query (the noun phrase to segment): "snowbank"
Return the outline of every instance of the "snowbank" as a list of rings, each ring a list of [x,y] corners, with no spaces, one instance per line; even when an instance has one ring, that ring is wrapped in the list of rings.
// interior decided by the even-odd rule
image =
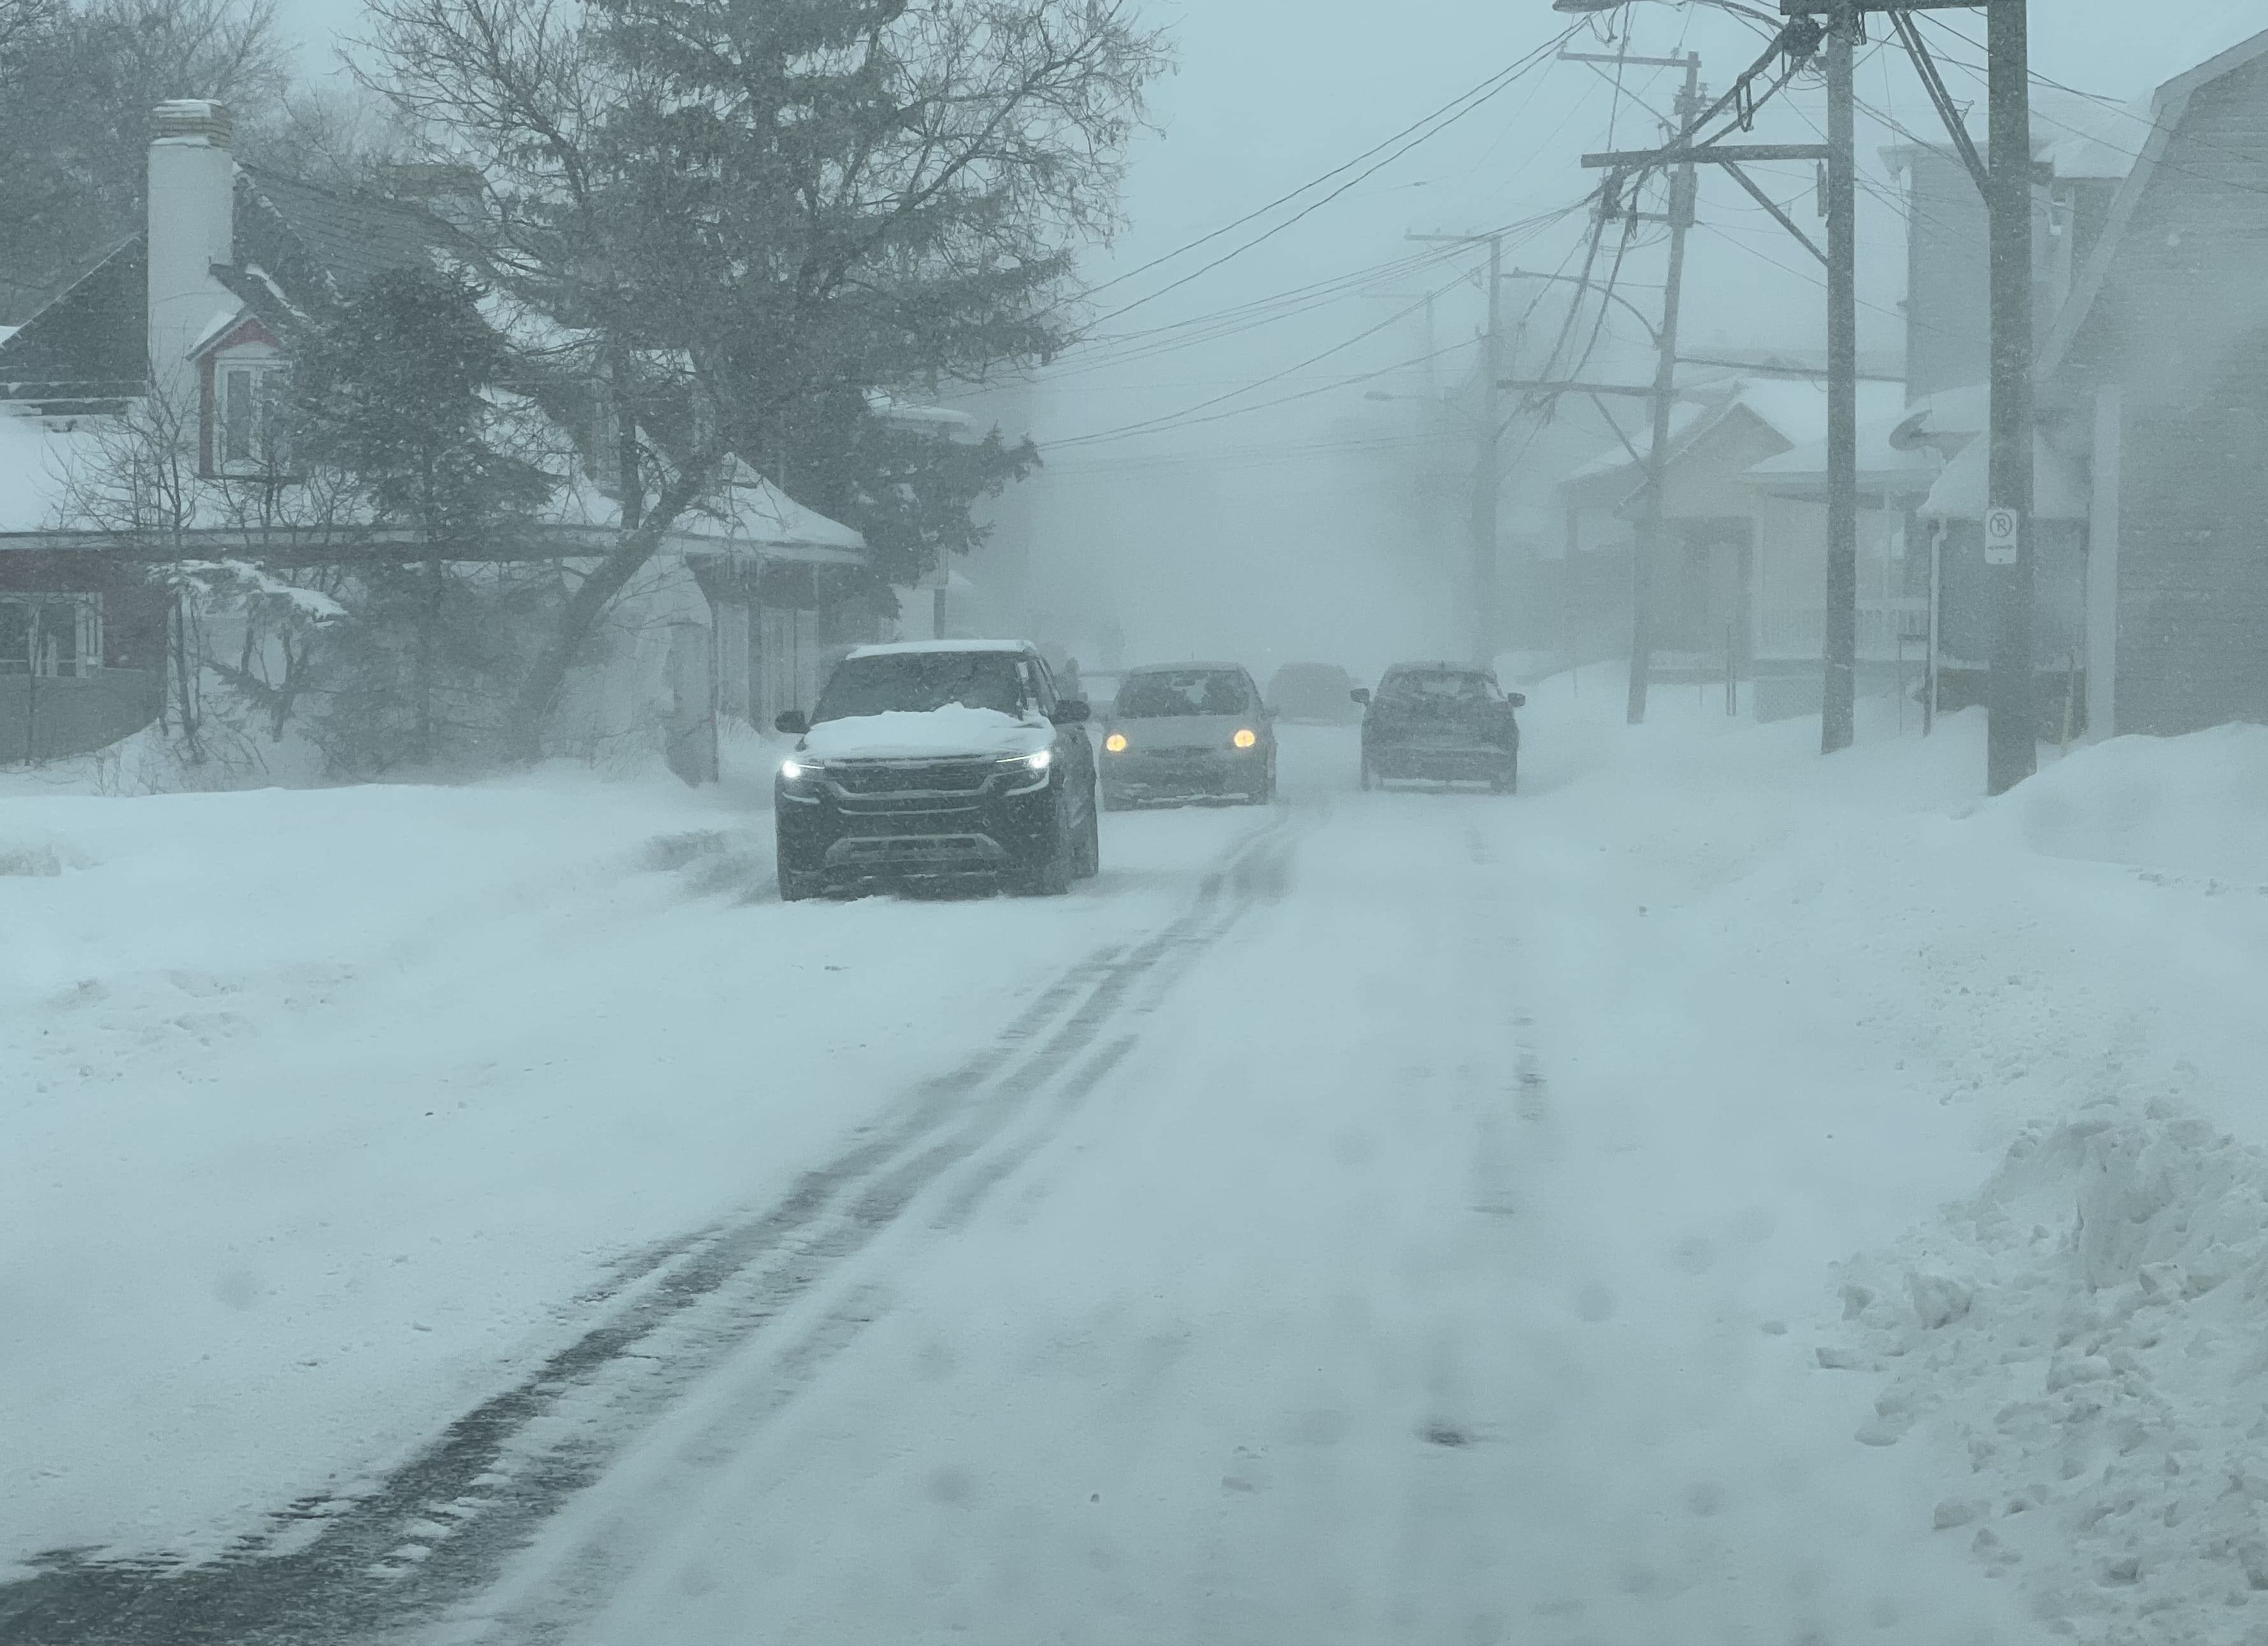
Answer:
[[[2268,1610],[2268,1400],[2263,1398],[2262,1308],[2268,1288],[2268,1156],[2169,1106],[2106,1103],[2026,1128],[1982,1190],[1887,1251],[1852,1261],[1843,1274],[1847,1330],[1818,1352],[1822,1363],[1880,1374],[1876,1414],[1859,1437],[1878,1445],[1921,1423],[1964,1451],[1970,1468],[1936,1508],[1932,1524],[1994,1570],[2021,1569],[2038,1617],[2087,1642],[2179,1641],[2193,1646],[2238,1646],[2261,1639]]]
[[[2126,737],[2080,750],[2016,790],[1992,811],[2001,841],[2046,855],[2132,865],[2177,875],[2213,878],[2259,887],[2268,882],[2268,726],[2228,725],[2175,738]]]

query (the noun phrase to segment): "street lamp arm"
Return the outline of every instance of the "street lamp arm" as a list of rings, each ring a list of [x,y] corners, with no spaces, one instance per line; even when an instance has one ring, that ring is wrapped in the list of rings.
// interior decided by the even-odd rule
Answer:
[[[1505,271],[1504,279],[1525,278],[1579,285],[1598,290],[1602,296],[1620,305],[1637,320],[1659,349],[1660,338],[1658,327],[1626,298],[1612,289],[1577,276],[1514,269]]]

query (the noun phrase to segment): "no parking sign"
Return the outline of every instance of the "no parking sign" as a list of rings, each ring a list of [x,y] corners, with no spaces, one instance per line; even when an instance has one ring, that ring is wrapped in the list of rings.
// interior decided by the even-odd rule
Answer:
[[[1987,509],[1984,515],[1984,560],[1989,566],[2006,566],[2016,564],[2021,519],[2021,512],[2013,508],[1997,506]]]

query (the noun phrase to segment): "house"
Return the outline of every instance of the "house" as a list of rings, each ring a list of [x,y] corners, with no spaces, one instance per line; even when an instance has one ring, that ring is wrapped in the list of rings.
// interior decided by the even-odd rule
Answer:
[[[162,103],[153,115],[146,224],[0,343],[0,762],[101,747],[162,712],[167,672],[185,671],[179,599],[152,569],[170,562],[244,560],[303,569],[387,560],[405,546],[370,523],[295,511],[292,477],[280,473],[267,423],[298,325],[382,269],[446,262],[460,253],[443,211],[373,195],[342,194],[240,164],[230,151],[230,111],[207,100]],[[880,636],[862,540],[855,531],[801,507],[754,470],[734,463],[717,494],[677,525],[633,599],[644,602],[618,650],[618,690],[570,689],[586,707],[570,743],[624,735],[622,693],[657,708],[674,763],[690,776],[714,772],[714,722],[719,711],[767,724],[777,708],[811,701],[828,648]],[[449,558],[462,564],[539,562],[567,577],[608,547],[621,523],[594,378],[590,394],[523,408],[552,441],[563,481],[549,514],[510,543],[466,543]],[[181,469],[159,528],[90,506],[91,483],[125,427],[172,427]]]
[[[2148,124],[2127,127],[2133,161],[2110,201],[2100,231],[2074,261],[2069,297],[2055,311],[2038,362],[2043,430],[2081,461],[2088,480],[2084,643],[2088,718],[2097,732],[2178,733],[2230,720],[2268,721],[2268,33],[2261,33],[2163,85],[2148,103]]]
[[[1994,583],[1983,555],[1988,450],[1990,331],[1989,224],[1981,190],[1951,146],[1910,143],[1884,151],[1882,159],[1901,183],[1908,228],[1905,368],[1909,408],[1889,437],[1925,487],[1910,514],[1908,541],[1928,553],[1911,555],[1913,593],[1935,596],[1931,610],[1931,697],[1939,707],[1955,709],[1986,700],[1992,647]],[[2087,727],[2083,617],[2088,568],[2086,438],[2043,403],[2036,449],[2034,647],[2043,736],[2062,738]],[[2035,93],[2034,323],[2043,342],[2109,219],[2110,203],[2133,158],[2120,138],[2128,119],[2086,98],[2044,90]]]
[[[1816,378],[1755,376],[1693,385],[1672,414],[1662,495],[1665,540],[1653,584],[1655,672],[1660,680],[1754,680],[1754,713],[1766,719],[1815,710],[1822,692],[1827,514],[1824,498],[1825,388]],[[1889,680],[1911,642],[1909,574],[1904,566],[1904,510],[1927,490],[1929,479],[1887,444],[1904,398],[1897,382],[1872,379],[1860,383],[1863,507],[1860,521],[1861,669]],[[1640,433],[1576,469],[1559,486],[1571,556],[1627,536],[1643,503],[1644,460],[1651,451],[1650,433]]]

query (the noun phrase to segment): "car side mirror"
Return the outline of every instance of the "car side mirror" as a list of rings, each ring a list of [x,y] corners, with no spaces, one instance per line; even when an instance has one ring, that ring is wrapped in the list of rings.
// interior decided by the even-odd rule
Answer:
[[[810,724],[807,716],[802,710],[790,709],[780,712],[775,718],[775,729],[781,733],[799,736],[809,732]]]
[[[1367,707],[1372,700],[1372,693],[1368,688],[1358,687],[1351,690],[1349,694],[1351,701],[1357,704]]]
[[[1060,725],[1074,725],[1086,724],[1092,717],[1091,705],[1083,699],[1060,700],[1051,717],[1054,724]]]
[[[1526,694],[1515,692],[1507,694],[1506,702],[1514,709],[1525,707],[1528,701]]]

